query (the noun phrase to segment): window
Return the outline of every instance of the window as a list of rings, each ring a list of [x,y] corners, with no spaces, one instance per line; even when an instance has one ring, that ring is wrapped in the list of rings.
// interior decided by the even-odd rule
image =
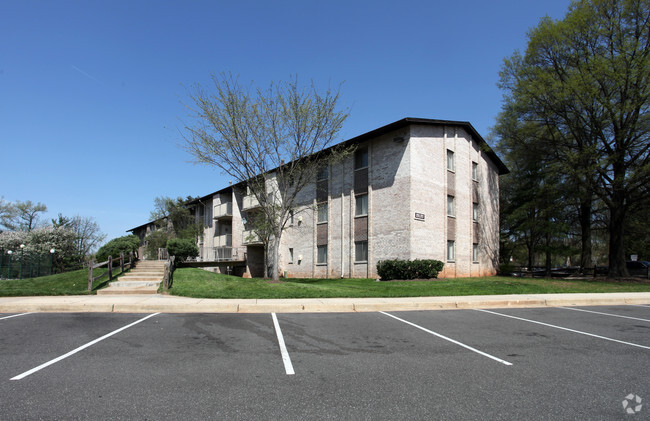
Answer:
[[[472,215],[472,219],[474,222],[478,222],[478,214],[479,210],[478,207],[479,207],[478,203],[473,203]]]
[[[474,181],[478,181],[478,163],[474,162],[472,162],[472,180]]]
[[[289,264],[293,264],[294,262],[294,250],[293,248],[289,248]]]
[[[364,216],[368,214],[368,194],[357,195],[356,197],[355,216]]]
[[[294,224],[294,210],[290,210],[289,213],[289,226],[293,226]]]
[[[328,257],[327,254],[327,245],[319,245],[321,246],[317,246],[317,264],[327,264]]]
[[[319,181],[323,180],[327,180],[329,175],[329,171],[327,166],[323,166],[318,169],[317,176],[317,180]]]
[[[473,246],[473,252],[472,256],[473,260],[474,263],[478,263],[479,259],[479,251],[478,244],[474,243]]]
[[[367,148],[363,148],[358,150],[355,152],[355,170],[364,168],[368,167],[368,150]]]
[[[447,242],[447,260],[453,262],[455,259],[455,241],[451,241],[451,240]]]
[[[454,152],[450,150],[447,150],[447,169],[450,171],[455,171],[454,158]]]
[[[326,223],[328,220],[328,203],[319,203],[318,206],[317,214],[318,214],[317,218],[318,218],[317,222],[320,223]]]
[[[454,196],[449,195],[448,197],[447,195],[447,215],[450,216],[455,216],[455,200]]]
[[[355,242],[355,261],[358,262],[367,262],[368,260],[368,242],[366,241],[358,241],[360,242]]]

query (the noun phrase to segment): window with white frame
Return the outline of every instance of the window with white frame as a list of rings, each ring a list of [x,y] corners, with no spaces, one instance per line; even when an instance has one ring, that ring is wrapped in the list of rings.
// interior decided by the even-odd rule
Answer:
[[[364,216],[368,214],[368,194],[360,194],[362,195],[357,195],[355,198],[355,216]]]
[[[450,216],[455,216],[455,200],[454,196],[448,195],[447,198],[447,215]]]
[[[356,242],[355,243],[355,262],[367,262],[368,260],[368,242],[366,241],[358,241]]]
[[[325,203],[321,203],[317,205],[317,223],[324,223],[328,222],[328,204],[326,201]]]
[[[474,181],[478,181],[478,163],[474,162],[472,162],[472,180]]]
[[[328,246],[326,245],[319,245],[321,246],[317,246],[317,264],[327,264],[328,258]]]
[[[454,152],[450,150],[447,150],[447,169],[450,171],[455,171]]]
[[[472,216],[473,222],[478,222],[478,219],[479,207],[478,203],[473,203],[472,212]]]
[[[293,226],[294,224],[294,210],[290,210],[289,213],[289,226]]]
[[[293,248],[289,248],[289,264],[293,264],[294,262],[294,250]]]
[[[478,263],[479,259],[479,247],[477,243],[474,243],[473,245],[473,249],[472,258],[474,263]]]
[[[451,262],[455,261],[455,241],[451,240],[450,240],[448,241],[447,242],[447,260]]]

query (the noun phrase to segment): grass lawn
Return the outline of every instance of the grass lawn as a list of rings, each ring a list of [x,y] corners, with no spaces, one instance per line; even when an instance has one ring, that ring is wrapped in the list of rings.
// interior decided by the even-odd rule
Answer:
[[[263,279],[245,279],[232,276],[217,274],[194,268],[179,268],[174,273],[173,285],[169,292],[174,295],[201,298],[291,298],[380,297],[445,296],[550,293],[631,292],[650,291],[650,283],[634,282],[621,282],[586,280],[567,280],[531,278],[496,277],[444,279],[431,281],[405,281],[377,282],[373,279],[283,279],[281,283],[272,283]]]
[[[82,295],[95,294],[97,290],[107,285],[107,277],[101,279],[93,283],[93,292],[88,292],[88,269],[82,269],[69,272],[34,278],[30,278],[19,280],[0,280],[0,296],[42,296],[65,295]],[[98,276],[105,273],[106,269],[102,268],[94,270],[94,276]]]

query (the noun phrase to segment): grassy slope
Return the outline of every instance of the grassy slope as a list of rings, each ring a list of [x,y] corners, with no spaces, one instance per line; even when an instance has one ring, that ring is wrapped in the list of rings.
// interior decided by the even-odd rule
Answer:
[[[650,291],[650,283],[607,282],[588,280],[562,280],[502,277],[468,278],[428,281],[386,282],[377,282],[372,279],[287,279],[282,283],[271,283],[262,279],[248,279],[216,274],[199,269],[189,268],[182,268],[175,271],[173,285],[169,292],[175,295],[202,298],[311,298],[344,297],[391,297],[484,295],[507,294],[558,293],[603,292],[627,292]]]
[[[92,294],[87,291],[88,285],[88,269],[82,269],[74,271],[48,276],[18,280],[0,280],[0,296],[37,296],[60,295],[85,295]],[[94,282],[92,295],[97,289],[106,286],[107,278],[103,278]],[[98,269],[103,272],[100,272],[96,268],[93,275],[97,276],[105,271],[105,269]]]

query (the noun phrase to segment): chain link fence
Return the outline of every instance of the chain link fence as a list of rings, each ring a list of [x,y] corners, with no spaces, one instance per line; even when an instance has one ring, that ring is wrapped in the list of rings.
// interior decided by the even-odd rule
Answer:
[[[54,253],[29,253],[21,251],[14,252],[10,251],[0,250],[0,279],[16,279],[31,278],[49,275],[53,274],[53,270],[55,263],[55,258]]]

